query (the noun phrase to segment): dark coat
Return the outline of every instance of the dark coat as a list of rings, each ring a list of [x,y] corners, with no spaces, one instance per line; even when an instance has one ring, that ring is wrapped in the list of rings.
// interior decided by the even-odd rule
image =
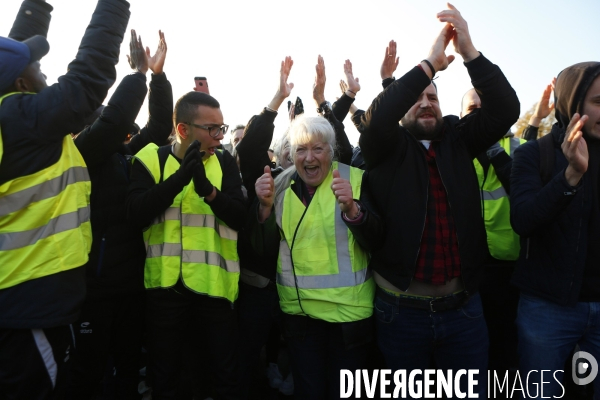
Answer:
[[[120,47],[129,18],[129,3],[123,0],[100,0],[82,40],[75,60],[69,64],[67,73],[59,78],[58,82],[35,95],[14,95],[5,99],[0,108],[0,120],[4,150],[3,158],[0,163],[0,184],[19,177],[35,173],[56,163],[62,155],[62,142],[65,136],[83,130],[85,119],[99,107],[116,78],[115,66],[118,61]],[[21,329],[55,327],[73,322],[77,318],[85,293],[84,268],[71,270],[32,280],[0,291],[0,328]]]
[[[416,102],[419,96],[431,81],[420,68],[416,67],[405,75],[388,86],[374,101],[361,120],[360,133],[360,145],[369,173],[368,190],[386,225],[386,236],[381,248],[373,252],[370,266],[384,278],[402,290],[408,289],[414,275],[426,216],[429,176],[423,145],[397,123]],[[470,293],[476,292],[482,273],[482,266],[488,254],[484,226],[481,214],[480,198],[473,160],[480,153],[499,140],[519,117],[520,106],[517,96],[499,68],[481,55],[465,65],[482,102],[481,110],[460,120],[455,116],[446,116],[443,120],[443,134],[440,140],[432,142],[440,175],[446,190],[451,212],[455,222],[461,265],[461,275],[466,290]]]

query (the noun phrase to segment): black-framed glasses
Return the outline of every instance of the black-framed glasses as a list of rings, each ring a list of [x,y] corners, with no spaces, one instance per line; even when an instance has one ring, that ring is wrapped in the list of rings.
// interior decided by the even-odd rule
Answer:
[[[209,134],[212,138],[216,138],[217,137],[221,134],[225,135],[227,132],[229,127],[230,126],[225,124],[220,126],[210,126],[195,124],[196,123],[183,122],[183,123],[202,129],[207,130]]]

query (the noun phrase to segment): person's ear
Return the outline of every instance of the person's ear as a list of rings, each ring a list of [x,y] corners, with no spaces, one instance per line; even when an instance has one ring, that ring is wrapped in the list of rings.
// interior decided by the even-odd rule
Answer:
[[[22,77],[18,77],[14,82],[14,86],[17,92],[28,92],[32,91],[29,84],[28,80]]]
[[[189,135],[188,127],[186,124],[179,122],[176,126],[176,130],[178,135],[183,139],[187,139]]]

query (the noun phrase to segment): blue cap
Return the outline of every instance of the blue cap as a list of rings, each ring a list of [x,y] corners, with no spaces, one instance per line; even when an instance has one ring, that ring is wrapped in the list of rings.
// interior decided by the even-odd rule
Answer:
[[[14,82],[21,74],[26,67],[31,63],[39,60],[49,52],[49,45],[45,37],[37,35],[22,42],[4,37],[0,37],[0,91],[4,90],[14,83]]]

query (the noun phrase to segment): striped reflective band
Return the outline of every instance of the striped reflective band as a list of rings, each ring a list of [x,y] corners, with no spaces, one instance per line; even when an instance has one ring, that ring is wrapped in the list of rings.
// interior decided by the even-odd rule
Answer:
[[[184,214],[182,220],[182,225],[190,227],[209,227],[214,229],[218,232],[220,237],[231,240],[237,240],[238,235],[236,231],[230,228],[225,225],[219,223],[217,219],[214,215],[206,214]]]
[[[497,189],[493,191],[482,191],[483,200],[497,200],[507,196],[507,192],[502,186]]]
[[[356,272],[352,272],[352,261],[349,252],[348,229],[342,218],[341,213],[337,209],[337,202],[334,202],[335,212],[335,231],[336,249],[339,273],[330,275],[304,276],[294,276],[292,268],[292,263],[289,246],[284,238],[280,243],[281,273],[277,273],[277,283],[282,286],[295,287],[297,282],[298,287],[304,289],[320,289],[357,286],[367,281],[370,277],[370,271],[366,268]],[[342,178],[349,180],[350,176],[350,166],[339,163],[338,170]],[[279,216],[283,210],[283,200],[279,211]]]
[[[71,167],[59,176],[23,190],[2,197],[2,203],[0,206],[0,215],[6,215],[24,208],[32,203],[57,196],[62,192],[67,185],[90,180],[88,172],[86,167]]]
[[[0,251],[12,250],[35,244],[38,241],[59,233],[78,228],[83,223],[89,221],[90,215],[89,207],[82,207],[76,211],[64,214],[50,220],[46,225],[36,228],[24,231],[7,233],[0,234]]]
[[[149,246],[147,252],[147,258],[154,258],[166,256],[171,256],[182,257],[182,262],[187,263],[202,263],[220,267],[228,272],[240,272],[239,262],[227,260],[217,253],[198,250],[182,250],[181,244],[175,243],[163,243]]]
[[[216,216],[208,214],[184,214],[182,218],[182,226],[193,227],[207,227],[215,229],[219,233],[219,237],[231,240],[237,240],[238,236],[238,232],[218,222]],[[173,207],[169,207],[166,211],[154,220],[153,224],[158,224],[168,220],[179,220],[181,214],[179,208]]]

